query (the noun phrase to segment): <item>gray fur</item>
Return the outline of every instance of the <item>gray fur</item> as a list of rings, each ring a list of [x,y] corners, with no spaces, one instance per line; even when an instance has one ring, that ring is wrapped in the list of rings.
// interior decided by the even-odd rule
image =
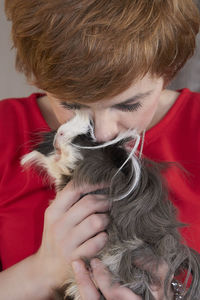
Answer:
[[[75,185],[79,186],[85,183],[94,184],[105,183],[110,186],[108,190],[103,191],[110,200],[111,204],[110,215],[111,221],[107,231],[109,238],[107,245],[97,256],[101,259],[111,272],[113,277],[113,282],[118,282],[132,289],[136,294],[141,295],[143,299],[148,300],[154,299],[149,288],[151,284],[160,284],[160,280],[157,275],[156,270],[160,264],[164,262],[168,265],[169,271],[166,277],[165,284],[165,293],[167,298],[167,291],[173,274],[177,275],[186,269],[193,277],[192,283],[184,298],[185,299],[200,300],[200,258],[199,254],[182,243],[178,228],[183,225],[176,220],[176,211],[168,196],[167,190],[162,178],[163,165],[151,161],[145,158],[141,159],[141,177],[139,185],[125,199],[118,201],[113,200],[128,189],[134,178],[134,173],[130,160],[116,176],[114,175],[127,157],[127,153],[122,144],[118,144],[101,149],[93,150],[88,150],[84,149],[80,150],[83,158],[77,162],[76,167],[72,175]],[[76,300],[80,299],[76,284],[73,277],[66,282],[63,291],[66,290],[66,295],[71,295]],[[86,145],[95,145],[88,136],[80,135],[73,140],[73,144]],[[65,186],[70,177],[63,174],[62,179],[59,185],[60,190]],[[64,294],[61,289],[55,296],[54,300],[64,300]],[[88,266],[90,261],[85,260]]]

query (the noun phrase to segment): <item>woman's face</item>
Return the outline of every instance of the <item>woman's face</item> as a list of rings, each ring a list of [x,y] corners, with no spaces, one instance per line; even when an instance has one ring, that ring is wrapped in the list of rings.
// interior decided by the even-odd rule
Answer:
[[[93,119],[95,136],[98,142],[103,142],[108,141],[116,137],[121,132],[123,132],[129,129],[137,129],[139,133],[146,129],[150,128],[156,115],[162,90],[163,90],[163,78],[154,78],[147,75],[142,79],[135,83],[122,93],[112,98],[102,100],[94,103],[74,104],[67,101],[61,101],[53,97],[47,93],[48,99],[49,97],[51,107],[59,123],[62,124],[72,118],[76,110],[87,110]]]

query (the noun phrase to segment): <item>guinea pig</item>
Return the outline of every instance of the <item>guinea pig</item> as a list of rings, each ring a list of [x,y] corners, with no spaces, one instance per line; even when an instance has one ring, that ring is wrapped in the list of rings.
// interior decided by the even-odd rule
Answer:
[[[21,161],[22,165],[32,164],[43,168],[54,181],[56,190],[61,190],[72,178],[76,187],[83,184],[105,184],[106,188],[95,192],[102,193],[110,200],[110,215],[111,221],[107,229],[108,241],[104,249],[99,252],[97,256],[111,272],[113,281],[129,288],[144,299],[154,299],[151,289],[151,284],[162,285],[157,270],[163,263],[167,268],[164,287],[165,294],[167,298],[172,278],[187,272],[185,287],[190,276],[191,282],[190,287],[185,289],[180,299],[200,299],[200,257],[198,253],[188,247],[183,243],[178,228],[183,225],[176,219],[176,210],[169,198],[168,192],[162,174],[163,164],[156,163],[144,157],[140,158],[138,148],[140,137],[135,129],[122,133],[112,141],[105,143],[98,143],[94,135],[92,122],[86,113],[77,112],[74,118],[64,124],[55,132],[51,132],[44,135],[42,140],[34,150],[24,156]],[[55,292],[54,299],[70,299],[79,300],[80,296],[72,270],[60,289]],[[127,144],[131,139],[133,146],[132,150],[127,148]],[[90,261],[83,257],[86,264],[90,269]],[[105,299],[102,295],[100,299]]]

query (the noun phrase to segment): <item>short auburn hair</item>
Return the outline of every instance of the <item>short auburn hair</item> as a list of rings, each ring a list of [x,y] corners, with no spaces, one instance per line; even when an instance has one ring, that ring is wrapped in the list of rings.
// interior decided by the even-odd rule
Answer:
[[[124,91],[133,83],[148,73],[154,76],[162,76],[166,82],[172,79],[177,72],[194,52],[195,46],[195,37],[199,30],[200,22],[199,12],[193,0],[73,0],[5,0],[5,9],[8,19],[12,21],[12,40],[17,50],[16,61],[16,67],[18,71],[24,72],[29,82],[37,87],[50,93],[60,99],[88,103],[112,97]]]

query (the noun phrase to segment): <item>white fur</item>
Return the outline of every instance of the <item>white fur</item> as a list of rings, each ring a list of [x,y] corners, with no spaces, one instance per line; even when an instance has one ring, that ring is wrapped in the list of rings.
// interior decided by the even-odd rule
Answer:
[[[75,137],[80,134],[85,134],[90,130],[93,132],[90,122],[89,114],[86,112],[77,112],[75,116],[69,121],[60,126],[55,137],[55,140],[59,138],[60,134],[63,133],[63,135],[61,139],[60,140],[61,143],[69,143]]]
[[[52,152],[47,156],[46,156],[35,150],[23,156],[21,160],[21,165],[37,165],[47,170],[49,174],[54,180],[57,187],[61,181],[62,174],[71,175],[70,169],[74,170],[77,160],[82,158],[81,154],[79,149],[74,148],[71,142],[74,137],[80,134],[86,134],[90,130],[92,134],[93,132],[91,128],[90,119],[88,113],[83,112],[79,112],[69,121],[61,126],[60,126],[54,139],[54,143],[59,150],[59,154],[56,150]]]

